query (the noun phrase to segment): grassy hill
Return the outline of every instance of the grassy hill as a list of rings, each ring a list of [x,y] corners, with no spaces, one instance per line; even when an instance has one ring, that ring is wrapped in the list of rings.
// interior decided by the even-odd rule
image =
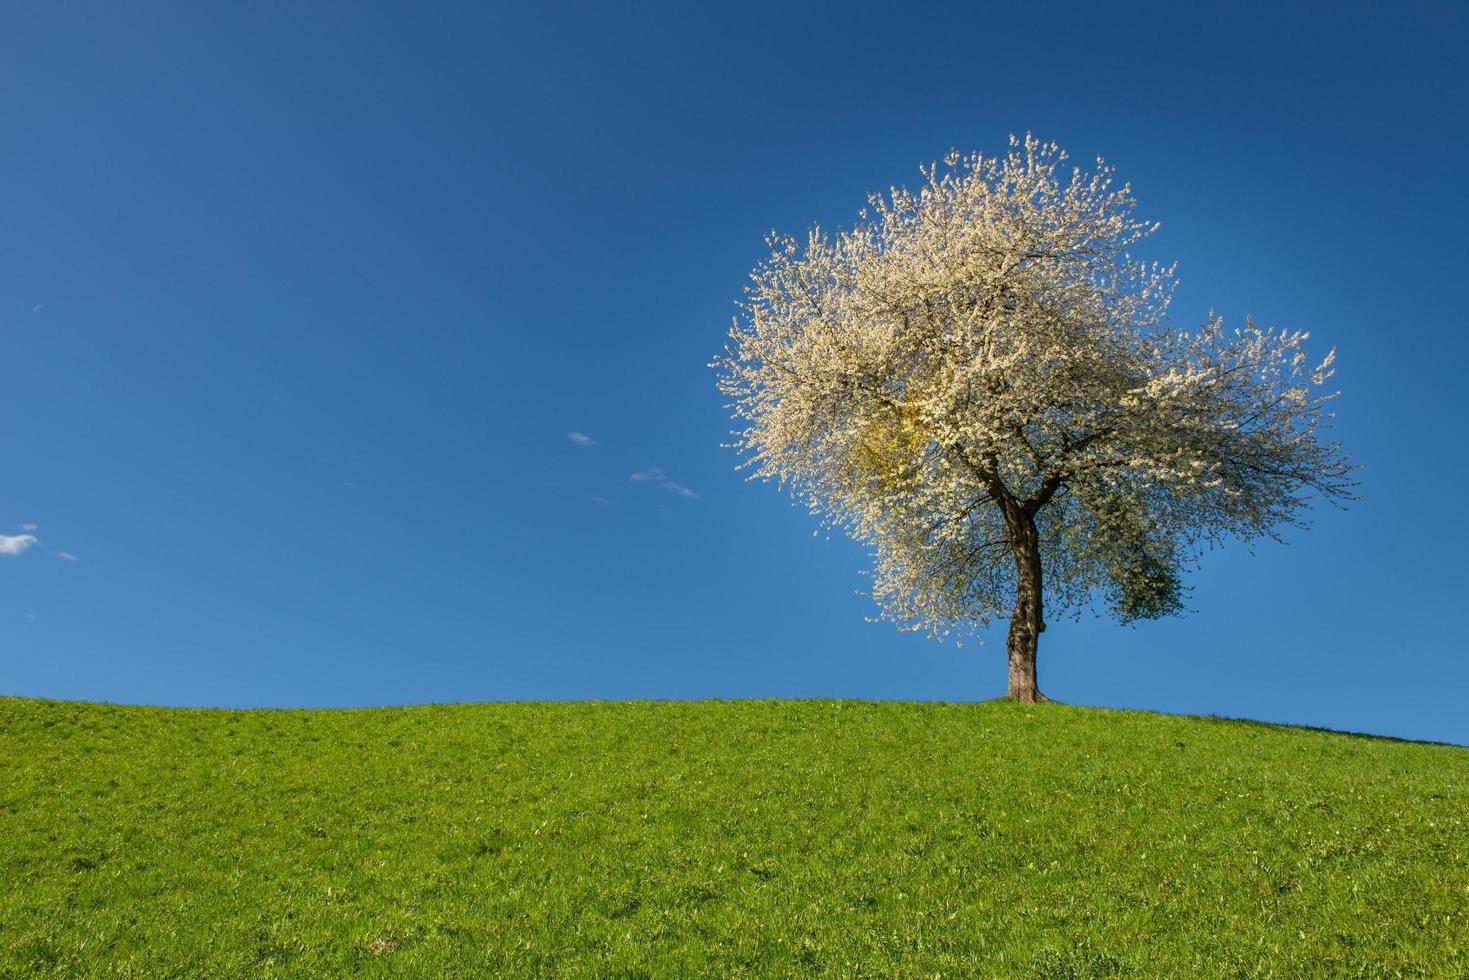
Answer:
[[[0,698],[0,975],[463,975],[586,976],[779,975],[1469,975],[1469,749],[1247,723],[1059,706],[845,702],[533,703],[323,711],[174,710]]]

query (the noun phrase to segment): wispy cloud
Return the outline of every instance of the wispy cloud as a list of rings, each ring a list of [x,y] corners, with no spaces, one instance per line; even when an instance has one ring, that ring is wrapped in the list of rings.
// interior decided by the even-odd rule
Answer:
[[[59,551],[59,550],[52,553],[59,559],[68,562],[75,562],[79,560],[75,555],[65,551]]]
[[[38,530],[38,525],[34,523],[25,523],[19,526],[23,532],[33,532]]]
[[[13,536],[0,535],[0,555],[16,556],[36,544],[38,539],[32,534],[22,534]]]
[[[655,466],[646,470],[633,473],[629,478],[630,482],[657,486],[669,494],[689,499],[699,499],[699,494],[686,486],[668,478],[662,467]]]
[[[600,496],[594,496],[590,498],[591,502],[600,505],[610,505],[611,502],[608,498]]]
[[[577,445],[586,448],[597,445],[597,441],[585,433],[578,431],[573,431],[566,434],[568,439]]]

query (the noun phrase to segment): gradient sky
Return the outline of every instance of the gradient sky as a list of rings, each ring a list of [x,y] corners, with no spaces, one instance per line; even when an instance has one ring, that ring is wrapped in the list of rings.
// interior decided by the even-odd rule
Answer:
[[[1004,691],[1003,636],[958,650],[864,621],[860,548],[812,534],[813,521],[770,486],[746,482],[721,444],[730,428],[708,368],[766,232],[851,222],[869,192],[918,180],[917,166],[952,147],[996,151],[1025,130],[1117,165],[1161,230],[1146,254],[1180,262],[1175,323],[1192,327],[1209,312],[1313,331],[1313,351],[1339,348],[1339,434],[1362,466],[1359,504],[1316,512],[1313,530],[1205,556],[1185,617],[1126,629],[1098,617],[1053,621],[1041,644],[1041,687],[1063,701],[1239,716],[1467,743],[1465,457],[1466,106],[1463,5],[1263,6],[980,4],[933,6],[350,4],[138,3],[6,4],[0,28],[0,535],[37,543],[0,560],[0,693],[183,705],[337,705],[534,698],[850,697],[973,700]]]

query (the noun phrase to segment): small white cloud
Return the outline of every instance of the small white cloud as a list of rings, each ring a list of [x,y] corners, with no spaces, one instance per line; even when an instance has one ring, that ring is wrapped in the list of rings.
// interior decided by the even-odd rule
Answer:
[[[38,525],[34,523],[27,523],[20,525],[21,530],[25,532],[33,532],[38,530]]]
[[[38,304],[33,306],[32,314],[38,314],[44,309],[43,305]]]
[[[78,561],[77,556],[65,551],[55,551],[54,554],[58,559],[68,562],[74,562]]]
[[[20,554],[37,543],[37,538],[30,534],[23,534],[14,536],[0,535],[0,555],[6,555],[15,556]]]
[[[567,438],[577,445],[586,448],[597,445],[597,441],[585,433],[578,431],[567,432]]]
[[[655,466],[645,470],[631,474],[629,480],[635,483],[656,485],[670,494],[690,499],[699,499],[699,494],[680,483],[669,479],[662,467]]]
[[[600,505],[608,505],[612,502],[607,498],[600,496],[594,496],[589,499],[594,503]]]

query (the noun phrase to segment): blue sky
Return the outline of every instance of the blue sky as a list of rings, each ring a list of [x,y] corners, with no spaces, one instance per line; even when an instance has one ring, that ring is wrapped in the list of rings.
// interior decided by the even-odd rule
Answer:
[[[1209,311],[1312,331],[1316,349],[1339,348],[1339,433],[1361,465],[1362,500],[1347,511],[1319,510],[1311,532],[1206,556],[1185,618],[1125,628],[1092,617],[1054,623],[1042,640],[1041,687],[1063,701],[1242,716],[1469,743],[1465,625],[1464,284],[1468,99],[1457,63],[1468,31],[1455,6],[1076,6],[571,6],[269,3],[9,4],[0,22],[0,535],[36,543],[0,559],[0,692],[169,705],[336,705],[529,698],[839,697],[981,699],[1003,691],[1003,638],[957,650],[866,622],[858,547],[812,535],[813,521],[771,487],[745,482],[721,443],[730,427],[708,369],[765,232],[851,222],[868,192],[917,180],[917,166],[953,147],[994,151],[1025,130],[1115,163],[1162,228],[1148,254],[1180,262],[1175,321],[1192,327]]]

